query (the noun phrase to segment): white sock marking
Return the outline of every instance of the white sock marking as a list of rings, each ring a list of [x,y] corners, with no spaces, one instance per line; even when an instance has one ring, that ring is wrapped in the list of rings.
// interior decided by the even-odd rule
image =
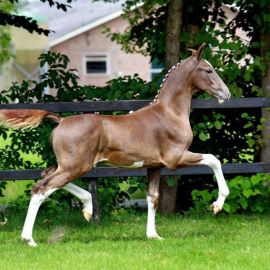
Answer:
[[[147,196],[148,209],[147,224],[147,237],[153,237],[157,235],[155,227],[155,214],[156,210],[154,209],[154,205],[150,196]]]
[[[143,164],[144,166],[144,161],[137,161],[133,163],[130,167],[131,168],[142,168]]]
[[[155,226],[155,219],[156,209],[154,207],[154,203],[152,202],[152,198],[151,196],[147,196],[148,209],[147,224],[147,229],[146,234],[148,238],[163,239],[157,234]]]
[[[215,176],[217,180],[219,192],[219,195],[217,201],[213,203],[216,206],[220,209],[222,209],[224,203],[226,198],[229,194],[229,190],[226,183],[224,176],[222,172],[221,164],[219,160],[214,156],[211,154],[203,154],[203,160],[201,160],[200,164],[206,165],[212,168],[214,172]]]
[[[69,192],[80,199],[84,206],[84,208],[83,210],[88,212],[91,216],[93,212],[92,199],[92,197],[90,193],[87,191],[73,184],[70,183],[63,187],[63,189]]]
[[[37,246],[37,245],[33,239],[32,234],[35,221],[38,211],[40,206],[46,198],[52,194],[56,189],[50,189],[52,190],[48,190],[45,194],[34,194],[32,197],[29,205],[27,214],[24,225],[23,230],[21,235],[22,239],[26,241],[29,245],[34,247]]]

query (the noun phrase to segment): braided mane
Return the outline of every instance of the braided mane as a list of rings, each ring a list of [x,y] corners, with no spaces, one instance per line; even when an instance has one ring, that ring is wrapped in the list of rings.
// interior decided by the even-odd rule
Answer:
[[[161,91],[163,86],[165,82],[169,76],[171,72],[175,71],[180,65],[182,61],[179,62],[170,69],[169,69],[167,73],[164,77],[159,89],[156,95],[153,100],[150,104],[152,104],[156,102],[157,102],[160,92]]]

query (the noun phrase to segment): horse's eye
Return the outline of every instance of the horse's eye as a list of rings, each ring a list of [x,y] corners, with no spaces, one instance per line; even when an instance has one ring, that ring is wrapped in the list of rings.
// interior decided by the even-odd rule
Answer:
[[[209,74],[212,74],[214,72],[211,70],[207,70],[205,71]]]

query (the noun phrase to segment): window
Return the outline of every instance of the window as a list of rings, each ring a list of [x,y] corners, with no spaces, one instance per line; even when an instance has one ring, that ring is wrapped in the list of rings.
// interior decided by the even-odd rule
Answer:
[[[90,56],[86,56],[85,66],[86,74],[108,74],[108,63],[107,56],[105,55],[92,55]]]
[[[157,76],[158,78],[159,73],[162,72],[162,71],[164,67],[157,59],[154,59],[151,63],[151,79],[154,80]]]

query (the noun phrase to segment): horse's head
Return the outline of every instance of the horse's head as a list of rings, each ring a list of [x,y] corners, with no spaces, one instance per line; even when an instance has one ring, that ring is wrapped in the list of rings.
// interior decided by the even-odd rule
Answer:
[[[202,90],[215,97],[218,99],[219,103],[223,103],[224,101],[229,99],[231,95],[229,90],[223,81],[216,72],[212,65],[208,61],[201,58],[202,53],[204,48],[206,44],[205,43],[200,46],[199,50],[192,50],[192,56],[188,60],[193,62],[194,66],[193,70],[191,72],[189,77],[193,92]]]

